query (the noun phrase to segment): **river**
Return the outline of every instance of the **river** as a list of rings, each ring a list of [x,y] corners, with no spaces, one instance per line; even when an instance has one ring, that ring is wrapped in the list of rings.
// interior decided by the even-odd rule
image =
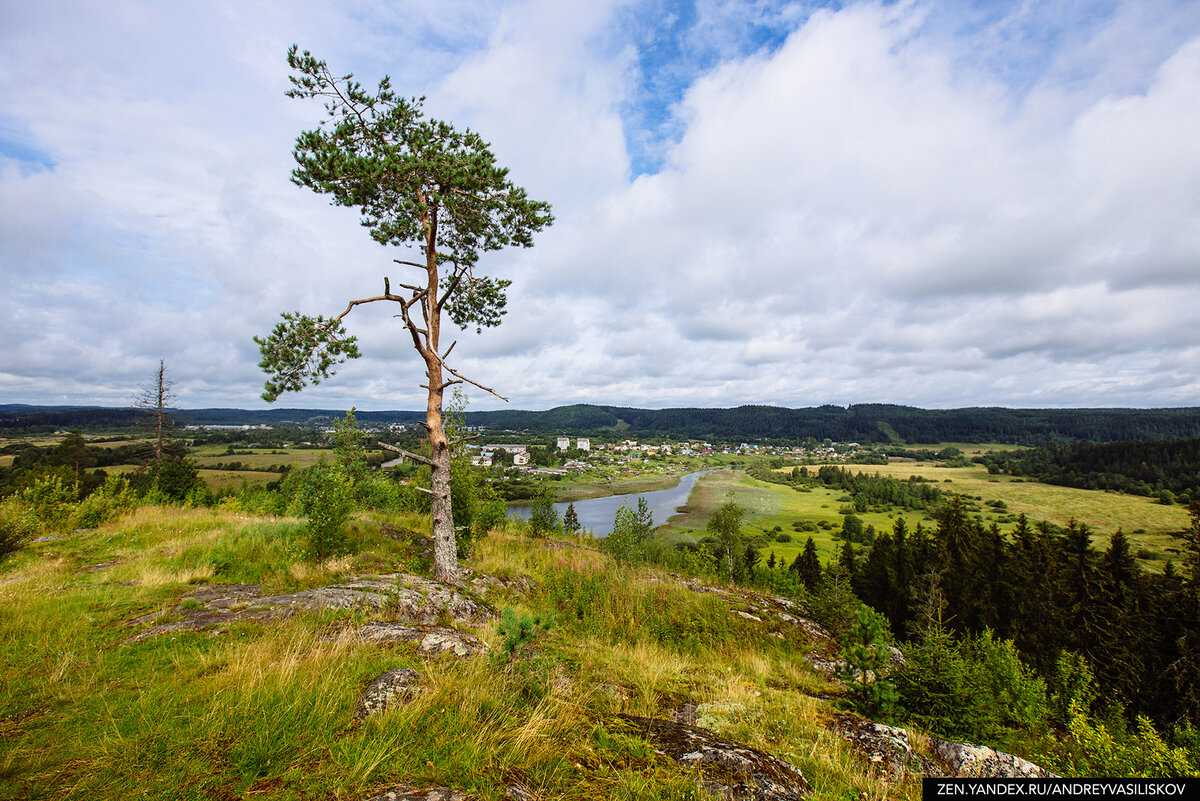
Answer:
[[[686,504],[691,491],[700,476],[719,468],[712,468],[685,474],[676,486],[668,489],[578,500],[573,502],[581,527],[600,537],[606,536],[611,532],[616,511],[625,502],[636,510],[637,498],[644,498],[652,514],[655,526],[664,524],[670,516],[676,514],[677,508]],[[531,506],[509,506],[509,517],[528,519]],[[569,502],[554,503],[560,519],[565,513]]]

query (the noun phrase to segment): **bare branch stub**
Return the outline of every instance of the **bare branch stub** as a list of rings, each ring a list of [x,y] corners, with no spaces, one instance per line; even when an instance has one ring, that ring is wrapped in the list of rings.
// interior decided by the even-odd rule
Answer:
[[[493,389],[463,375],[453,368],[443,362],[442,364],[443,368],[460,379],[489,393],[502,400],[507,402],[508,398],[501,395]]]
[[[432,467],[435,463],[426,457],[413,453],[392,445],[382,442],[377,443],[382,448],[396,453],[419,463]]]

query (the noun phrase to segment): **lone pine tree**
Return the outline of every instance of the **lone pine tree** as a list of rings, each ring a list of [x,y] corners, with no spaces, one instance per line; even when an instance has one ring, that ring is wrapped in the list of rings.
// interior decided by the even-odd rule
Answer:
[[[427,399],[425,424],[430,456],[392,449],[431,468],[435,578],[446,583],[459,582],[450,489],[451,448],[442,413],[443,392],[451,385],[466,382],[504,399],[494,390],[464,376],[445,362],[456,342],[442,349],[443,310],[459,328],[498,326],[505,311],[507,281],[486,276],[476,269],[480,254],[510,246],[531,247],[533,234],[552,223],[549,204],[529,199],[525,190],[512,183],[485,141],[477,134],[425,116],[421,98],[404,99],[393,92],[386,76],[370,94],[351,75],[335,76],[323,62],[293,46],[287,56],[292,69],[290,98],[323,99],[327,117],[317,128],[302,132],[295,143],[292,182],[330,196],[334,205],[358,207],[363,225],[380,244],[414,249],[417,257],[392,261],[420,273],[413,283],[397,282],[397,293],[386,276],[382,295],[349,300],[343,312],[331,318],[286,312],[269,336],[255,339],[263,356],[260,366],[269,374],[263,398],[271,402],[282,394],[328,378],[338,363],[361,356],[354,337],[347,334],[342,320],[358,306],[373,303],[392,303],[425,367]]]

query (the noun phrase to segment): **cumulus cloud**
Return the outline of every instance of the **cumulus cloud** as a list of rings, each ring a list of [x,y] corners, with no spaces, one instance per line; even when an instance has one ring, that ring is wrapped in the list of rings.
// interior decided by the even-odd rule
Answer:
[[[402,94],[427,95],[429,112],[480,131],[532,196],[553,202],[557,220],[532,249],[490,254],[486,267],[514,280],[505,324],[482,335],[462,331],[456,353],[464,370],[529,409],[575,401],[656,406],[885,401],[923,405],[1177,405],[1197,402],[1200,284],[1200,15],[1190,3],[1025,4],[1010,10],[969,10],[952,3],[852,4],[837,10],[786,2],[665,4],[644,0],[590,3],[584,12],[547,1],[394,5],[204,4],[186,9],[132,2],[103,9],[68,2],[7,10],[0,46],[0,272],[6,284],[0,391],[9,402],[123,402],[165,357],[186,405],[254,405],[261,385],[252,335],[267,331],[280,310],[337,313],[349,298],[376,293],[394,255],[369,240],[354,214],[288,182],[294,135],[319,120],[319,107],[286,99],[283,53],[293,40],[369,84],[387,71]],[[333,407],[418,408],[422,371],[386,310],[360,310],[349,319],[368,356],[289,404]],[[496,404],[474,392],[475,409]]]

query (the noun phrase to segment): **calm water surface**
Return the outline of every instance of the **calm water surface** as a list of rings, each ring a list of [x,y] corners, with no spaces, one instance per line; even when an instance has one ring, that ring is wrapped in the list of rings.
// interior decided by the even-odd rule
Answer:
[[[575,509],[582,528],[589,530],[596,536],[606,536],[611,532],[616,511],[624,502],[636,510],[638,497],[645,498],[653,517],[654,525],[663,525],[676,511],[677,507],[685,505],[692,489],[701,475],[721,468],[713,468],[685,474],[674,488],[661,490],[601,497],[574,501]],[[509,516],[513,518],[528,519],[530,511],[529,505],[509,507]],[[561,519],[567,508],[568,502],[553,504]]]

